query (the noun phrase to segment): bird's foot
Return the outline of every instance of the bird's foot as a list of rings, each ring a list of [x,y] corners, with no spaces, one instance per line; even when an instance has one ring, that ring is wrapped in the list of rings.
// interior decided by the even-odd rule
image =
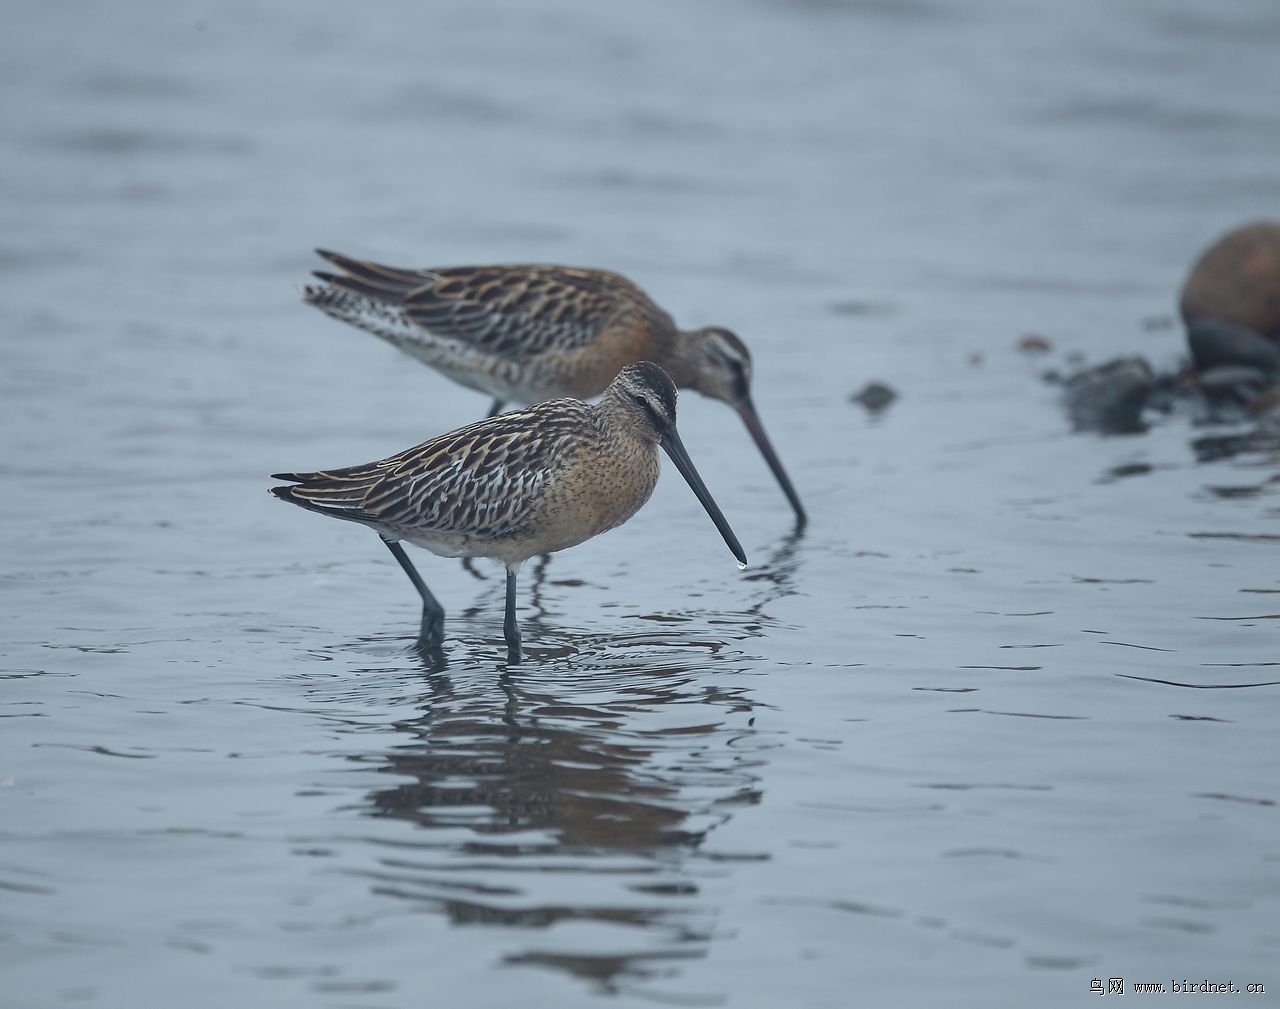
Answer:
[[[418,650],[427,651],[439,650],[442,646],[444,639],[444,623],[443,614],[424,613],[417,643]]]

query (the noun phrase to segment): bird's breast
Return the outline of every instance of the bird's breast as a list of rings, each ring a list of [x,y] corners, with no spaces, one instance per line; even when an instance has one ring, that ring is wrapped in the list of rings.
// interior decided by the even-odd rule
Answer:
[[[624,523],[642,507],[652,494],[659,475],[658,447],[641,439],[628,437],[608,444],[580,446],[571,459],[547,482],[540,502],[527,527],[530,548],[528,556],[565,549]]]

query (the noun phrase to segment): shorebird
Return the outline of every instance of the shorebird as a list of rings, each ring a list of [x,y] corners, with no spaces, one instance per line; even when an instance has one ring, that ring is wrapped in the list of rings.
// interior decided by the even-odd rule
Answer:
[[[371,332],[461,384],[494,397],[489,416],[498,415],[507,403],[527,405],[558,397],[588,398],[601,394],[625,364],[646,359],[661,365],[678,385],[725,402],[738,413],[795,512],[798,526],[807,521],[803,506],[764,429],[751,397],[752,363],[748,349],[734,333],[719,326],[684,331],[631,280],[606,270],[537,264],[405,269],[359,260],[326,250],[315,251],[343,272],[314,271],[321,284],[302,285],[303,299],[333,317]]]
[[[509,664],[521,661],[521,637],[515,614],[516,577],[520,565],[531,557],[571,547],[625,522],[649,499],[659,475],[658,447],[663,448],[703,505],[741,566],[747,563],[741,546],[690,460],[675,427],[676,388],[664,371],[649,361],[626,365],[595,405],[571,398],[544,401],[527,409],[484,419],[374,463],[324,471],[272,475],[290,484],[270,488],[271,494],[304,508],[369,526],[378,534],[416,587],[424,604],[418,646],[432,650],[443,642],[444,611],[400,545],[405,540],[441,556],[493,558],[506,565],[505,634]]]

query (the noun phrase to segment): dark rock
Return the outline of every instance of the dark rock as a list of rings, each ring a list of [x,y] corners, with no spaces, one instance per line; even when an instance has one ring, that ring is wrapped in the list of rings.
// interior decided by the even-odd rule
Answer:
[[[1181,316],[1188,325],[1198,320],[1210,318],[1249,328],[1271,340],[1280,340],[1280,221],[1259,221],[1230,231],[1206,250],[1195,264],[1183,286],[1180,301]]]
[[[1174,411],[1191,400],[1198,384],[1195,373],[1189,368],[1176,372],[1157,372],[1145,406],[1147,411],[1156,411],[1168,414]]]
[[[1066,380],[1064,396],[1069,415],[1076,430],[1088,430],[1116,434],[1138,433],[1147,430],[1141,416],[1155,383],[1154,373],[1145,359],[1135,357],[1117,359],[1075,374]]]
[[[869,382],[860,392],[850,395],[850,402],[859,403],[871,413],[877,413],[885,409],[898,397],[898,393],[887,385],[879,382]]]
[[[1200,373],[1222,366],[1241,366],[1269,373],[1280,372],[1280,343],[1269,340],[1253,330],[1215,319],[1203,318],[1188,324],[1187,339],[1196,368]]]
[[[1210,462],[1233,458],[1244,453],[1271,453],[1280,452],[1280,414],[1264,416],[1254,429],[1244,433],[1233,433],[1226,435],[1212,435],[1199,438],[1192,442],[1192,448],[1199,462]]]
[[[1270,375],[1260,369],[1239,365],[1221,365],[1199,373],[1199,384],[1211,405],[1234,404],[1246,407],[1271,387]]]

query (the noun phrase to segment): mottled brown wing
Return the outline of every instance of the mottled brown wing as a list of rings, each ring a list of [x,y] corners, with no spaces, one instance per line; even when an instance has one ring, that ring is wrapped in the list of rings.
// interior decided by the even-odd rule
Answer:
[[[436,278],[404,295],[403,314],[414,323],[443,338],[455,340],[492,354],[513,358],[533,356],[553,349],[572,350],[592,343],[606,328],[630,313],[668,326],[671,320],[636,285],[620,275],[606,271],[549,265],[501,265],[497,266],[443,268],[430,271]]]
[[[351,467],[311,473],[276,474],[276,478],[295,482],[294,486],[272,488],[272,494],[308,509],[367,524],[434,532],[460,533],[483,538],[500,538],[519,533],[543,486],[557,469],[556,462],[591,421],[588,405],[571,400],[563,400],[483,420],[377,462]]]

